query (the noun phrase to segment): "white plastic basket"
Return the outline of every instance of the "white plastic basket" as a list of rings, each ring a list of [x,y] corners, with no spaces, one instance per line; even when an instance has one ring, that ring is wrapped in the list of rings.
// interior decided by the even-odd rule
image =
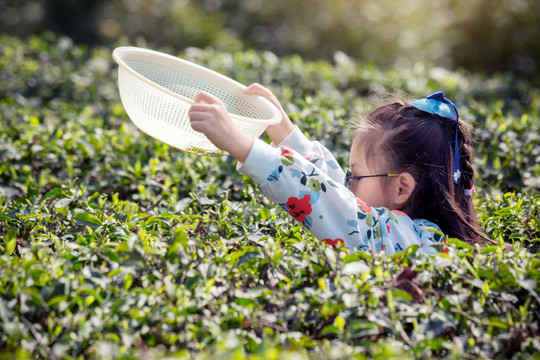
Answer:
[[[244,93],[245,86],[231,79],[209,69],[179,58],[159,52],[135,47],[119,47],[114,50],[113,57],[119,66],[118,75],[118,83],[121,101],[129,117],[139,129],[158,140],[178,149],[208,156],[217,156],[227,154],[216,148],[204,135],[192,129],[188,116],[188,110],[194,102],[193,98],[201,91],[205,91],[215,96],[224,103],[235,125],[244,133],[256,137],[260,136],[268,126],[279,123],[281,119],[281,113],[271,102],[259,95],[248,95]]]

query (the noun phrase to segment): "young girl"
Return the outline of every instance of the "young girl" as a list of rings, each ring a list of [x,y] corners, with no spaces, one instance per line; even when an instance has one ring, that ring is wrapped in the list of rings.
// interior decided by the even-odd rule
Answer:
[[[473,177],[471,140],[465,124],[459,119],[456,107],[440,93],[431,94],[428,98],[409,103],[397,101],[378,107],[359,123],[351,148],[350,169],[345,174],[328,150],[318,142],[311,142],[292,123],[275,97],[269,90],[258,84],[253,84],[246,89],[246,93],[264,96],[279,108],[283,116],[281,123],[268,127],[266,132],[276,147],[244,134],[235,127],[222,102],[210,94],[201,91],[195,98],[196,103],[189,110],[191,125],[194,130],[204,133],[215,146],[228,152],[239,162],[237,169],[260,185],[263,193],[301,223],[318,239],[332,245],[344,245],[349,251],[364,250],[384,251],[391,254],[405,250],[410,245],[420,245],[419,252],[433,254],[437,251],[430,245],[441,241],[440,232],[473,243],[481,243],[482,239],[471,197],[473,190]]]

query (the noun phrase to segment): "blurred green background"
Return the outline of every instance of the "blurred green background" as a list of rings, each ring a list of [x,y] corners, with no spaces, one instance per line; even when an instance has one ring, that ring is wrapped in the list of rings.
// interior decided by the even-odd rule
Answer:
[[[452,69],[459,67],[482,72],[507,71],[519,75],[538,78],[540,63],[540,0],[270,0],[13,0],[0,0],[0,32],[22,37],[48,30],[66,34],[79,43],[93,44],[112,43],[120,39],[139,44],[144,43],[154,46],[170,46],[178,50],[190,46],[216,48],[220,50],[235,51],[249,48],[269,50],[279,55],[295,53],[307,59],[320,59],[331,60],[336,51],[341,51],[358,60],[375,62],[379,66],[408,65],[419,61]]]

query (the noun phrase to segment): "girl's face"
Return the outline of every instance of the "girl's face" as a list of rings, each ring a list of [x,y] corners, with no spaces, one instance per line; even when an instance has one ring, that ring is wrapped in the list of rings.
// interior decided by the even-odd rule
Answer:
[[[394,204],[390,198],[391,196],[387,192],[384,185],[386,181],[394,181],[394,178],[380,177],[369,177],[360,179],[351,179],[351,184],[349,188],[355,196],[370,205],[376,207],[386,207],[390,209],[394,209]],[[361,148],[355,140],[352,145],[350,156],[350,168],[353,176],[360,176],[380,174],[386,174],[390,170],[381,165],[382,161],[375,161],[380,159],[373,159],[376,166],[368,166]]]

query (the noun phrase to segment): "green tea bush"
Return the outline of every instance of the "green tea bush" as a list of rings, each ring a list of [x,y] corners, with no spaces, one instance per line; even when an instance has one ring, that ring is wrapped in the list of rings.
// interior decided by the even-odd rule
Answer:
[[[380,64],[389,65],[427,61],[453,68],[464,67],[490,72],[506,70],[528,77],[537,76],[540,63],[540,28],[540,3],[535,0],[455,0],[449,1],[411,0],[405,4],[398,0],[311,0],[307,2],[302,0],[161,0],[139,1],[113,0],[0,0],[0,7],[4,10],[0,16],[0,32],[24,37],[49,29],[69,35],[78,42],[91,43],[109,43],[124,35],[133,41],[141,37],[153,44],[172,45],[179,49],[189,46],[205,47],[209,46],[229,51],[253,48],[270,50],[281,55],[294,53],[310,59],[322,58],[330,60],[337,49],[355,58]]]
[[[5,358],[73,359],[94,358],[284,359],[535,358],[540,350],[539,267],[537,244],[540,237],[538,114],[540,95],[528,82],[498,75],[488,79],[474,73],[452,72],[419,64],[409,69],[383,69],[336,54],[334,63],[304,61],[297,56],[278,58],[270,53],[250,51],[229,53],[191,48],[177,54],[246,83],[259,82],[274,90],[297,125],[332,149],[343,166],[347,163],[351,118],[374,107],[378,95],[401,90],[418,97],[440,89],[456,102],[463,118],[472,125],[477,141],[478,193],[475,198],[482,227],[499,244],[475,249],[457,239],[448,239],[434,258],[418,255],[416,246],[392,257],[381,253],[348,253],[323,245],[266,199],[249,179],[237,173],[229,158],[207,158],[183,153],[158,142],[138,131],[124,113],[116,87],[116,67],[111,58],[112,48],[79,48],[66,38],[46,34],[23,41],[9,36],[0,37],[0,282],[0,346]]]

